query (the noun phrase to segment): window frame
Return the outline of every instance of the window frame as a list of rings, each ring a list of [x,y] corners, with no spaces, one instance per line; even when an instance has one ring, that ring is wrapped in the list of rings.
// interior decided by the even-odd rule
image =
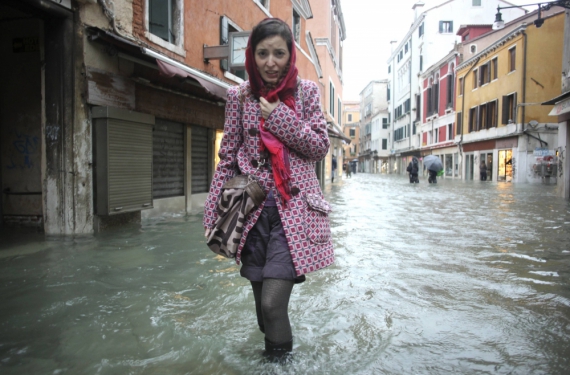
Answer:
[[[442,34],[453,34],[453,21],[451,20],[441,20],[443,21],[439,21],[439,33]],[[447,25],[449,27],[444,27]]]
[[[501,121],[502,125],[507,125],[510,123],[507,121],[512,120],[515,125],[517,121],[516,117],[517,97],[517,92],[514,92],[508,95],[504,95],[502,98],[502,112]]]
[[[331,81],[333,80],[329,80],[329,113],[334,119],[335,111],[335,87],[333,82]]]
[[[514,47],[509,48],[508,53],[508,72],[510,73],[516,70],[516,46],[512,46]]]
[[[498,57],[494,57],[491,61],[491,81],[497,80],[498,78]]]
[[[299,12],[294,8],[292,10],[292,25],[291,29],[293,36],[293,38],[298,45],[300,45],[301,41],[301,36],[302,32],[301,27],[301,16]]]
[[[489,83],[490,83],[491,79],[490,68],[491,66],[490,61],[486,63],[479,66],[479,87],[481,87]]]
[[[184,57],[186,56],[186,52],[184,49],[184,24],[183,20],[184,8],[184,0],[169,0],[168,4],[171,4],[169,26],[169,40],[165,40],[165,39],[151,31],[151,4],[155,2],[163,4],[160,0],[145,0],[145,29],[144,33],[146,38],[151,42]],[[170,40],[170,35],[173,35],[173,40]]]

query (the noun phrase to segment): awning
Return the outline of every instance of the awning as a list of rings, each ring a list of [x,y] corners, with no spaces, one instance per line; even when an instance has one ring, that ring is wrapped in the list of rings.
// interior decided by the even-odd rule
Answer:
[[[352,140],[348,137],[336,127],[333,123],[329,122],[327,124],[327,128],[329,136],[330,137],[338,138],[343,140],[344,141],[348,144],[350,144]]]
[[[570,98],[567,99],[562,101],[556,104],[549,114],[549,116],[559,116],[563,114],[568,113],[570,112]]]
[[[191,77],[197,81],[210,93],[227,101],[227,90],[231,85],[214,77],[208,75],[161,54],[144,47],[140,47],[143,53],[156,59],[160,73],[168,77],[180,76],[183,77]]]
[[[543,105],[553,105],[565,99],[570,97],[570,91],[568,91],[550,100],[540,103]]]

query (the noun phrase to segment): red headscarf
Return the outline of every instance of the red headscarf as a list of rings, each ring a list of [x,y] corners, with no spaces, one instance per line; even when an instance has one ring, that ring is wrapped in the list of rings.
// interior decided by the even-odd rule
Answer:
[[[295,43],[292,39],[290,54],[290,58],[286,75],[279,80],[275,87],[267,87],[258,70],[255,60],[251,36],[250,36],[246,52],[246,70],[249,76],[251,90],[256,99],[263,97],[270,103],[276,102],[278,99],[290,108],[296,113],[294,94],[297,86],[297,81],[298,71],[296,67],[296,52]],[[260,124],[259,128],[262,141],[262,151],[264,147],[269,151],[271,158],[271,163],[276,186],[286,203],[291,198],[290,189],[290,177],[289,152],[286,146],[276,137],[264,128],[265,119],[260,116]],[[268,20],[281,22],[288,29],[292,36],[289,26],[282,20],[275,18],[268,18],[261,22],[267,22]]]

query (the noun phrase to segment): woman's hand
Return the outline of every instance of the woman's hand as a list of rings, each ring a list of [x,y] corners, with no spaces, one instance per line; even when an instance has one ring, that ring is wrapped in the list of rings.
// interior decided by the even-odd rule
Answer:
[[[262,117],[266,120],[267,120],[273,110],[281,103],[279,99],[277,99],[277,101],[273,103],[269,103],[265,98],[261,97],[260,98],[260,104]]]
[[[206,228],[205,231],[205,236],[207,239],[209,235],[211,231],[211,230],[210,228]]]

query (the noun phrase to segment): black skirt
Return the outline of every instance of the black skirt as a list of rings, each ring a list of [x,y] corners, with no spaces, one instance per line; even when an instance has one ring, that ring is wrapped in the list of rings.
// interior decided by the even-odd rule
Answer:
[[[251,281],[261,282],[268,278],[290,280],[296,283],[300,283],[305,281],[305,275],[297,276],[293,263],[279,213],[272,196],[270,194],[258,220],[252,229],[248,234],[241,256],[242,266],[240,270],[240,275]]]

